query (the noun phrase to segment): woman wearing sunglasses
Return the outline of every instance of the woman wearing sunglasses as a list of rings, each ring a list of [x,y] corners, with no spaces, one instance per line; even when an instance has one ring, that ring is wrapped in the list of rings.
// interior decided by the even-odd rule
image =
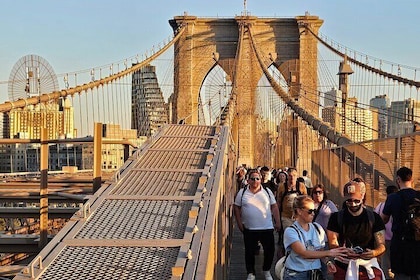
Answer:
[[[305,280],[314,280],[323,279],[321,268],[321,259],[327,264],[329,273],[334,273],[336,270],[334,263],[329,259],[346,256],[347,248],[340,247],[329,250],[325,250],[327,238],[324,229],[318,224],[312,222],[315,212],[315,207],[314,202],[308,195],[300,195],[295,198],[293,202],[293,208],[295,220],[291,227],[286,228],[284,235],[284,246],[286,249],[286,256],[284,275],[284,280],[294,279]]]
[[[337,206],[332,201],[327,198],[327,194],[323,185],[319,184],[317,184],[312,190],[311,196],[314,201],[315,208],[316,210],[315,215],[313,221],[319,223],[323,228],[325,231],[327,228],[328,222],[330,217],[332,213],[337,212],[338,210]]]

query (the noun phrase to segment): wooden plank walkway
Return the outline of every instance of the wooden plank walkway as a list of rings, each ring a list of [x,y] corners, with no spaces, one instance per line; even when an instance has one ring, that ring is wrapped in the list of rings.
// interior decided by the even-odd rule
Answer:
[[[233,232],[232,241],[232,246],[230,260],[230,264],[228,270],[228,280],[247,280],[247,275],[245,265],[245,256],[244,258],[245,251],[242,234],[237,227],[236,222],[233,217],[234,228]],[[256,279],[265,279],[262,273],[263,255],[263,251],[261,247],[260,253],[256,258],[256,262],[255,266],[256,272]],[[273,279],[277,279],[274,273],[274,268],[276,260],[276,253],[274,259],[271,269]],[[278,236],[279,234],[275,233],[275,241],[277,245]]]

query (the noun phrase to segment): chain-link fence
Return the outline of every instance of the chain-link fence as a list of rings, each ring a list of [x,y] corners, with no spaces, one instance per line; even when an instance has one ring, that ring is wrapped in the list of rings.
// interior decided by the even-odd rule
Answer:
[[[342,190],[345,183],[356,177],[360,177],[364,179],[367,185],[366,204],[373,207],[386,198],[386,186],[391,185],[395,185],[395,174],[398,169],[403,166],[410,167],[413,171],[414,184],[417,190],[420,188],[420,131],[412,134],[396,137],[375,140],[315,151],[312,152],[312,182],[319,184],[323,184],[329,192],[329,198],[339,205],[343,203]]]

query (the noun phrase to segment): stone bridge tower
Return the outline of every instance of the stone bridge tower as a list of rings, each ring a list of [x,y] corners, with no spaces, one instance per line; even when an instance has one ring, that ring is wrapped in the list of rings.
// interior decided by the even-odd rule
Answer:
[[[255,154],[258,150],[256,139],[257,135],[256,131],[255,104],[255,94],[258,82],[264,75],[252,47],[250,38],[251,32],[260,54],[267,59],[265,67],[276,66],[289,84],[289,93],[308,111],[318,114],[317,100],[298,99],[303,88],[317,88],[317,39],[305,30],[307,25],[316,35],[323,22],[316,16],[300,16],[293,18],[260,18],[252,16],[238,16],[232,19],[226,18],[199,18],[195,16],[185,15],[176,17],[169,21],[174,31],[182,27],[186,28],[181,38],[175,43],[174,86],[172,123],[179,123],[181,120],[188,124],[198,124],[198,115],[199,93],[203,82],[210,71],[217,65],[223,68],[232,81],[238,95],[236,110],[236,118],[232,133],[234,140],[238,147],[238,164],[246,164],[251,167],[261,163],[254,162]],[[289,128],[298,133],[299,129],[297,123],[295,128]],[[288,166],[297,165],[299,161],[295,160]]]

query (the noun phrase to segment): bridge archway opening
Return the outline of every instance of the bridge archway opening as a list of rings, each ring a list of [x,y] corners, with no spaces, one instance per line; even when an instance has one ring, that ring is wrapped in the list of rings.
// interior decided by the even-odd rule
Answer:
[[[267,78],[263,75],[258,82],[256,90],[256,103],[255,114],[257,117],[257,130],[259,134],[256,140],[257,142],[257,146],[263,148],[261,153],[256,154],[256,162],[260,165],[264,165],[276,168],[284,165],[283,161],[278,157],[283,151],[283,143],[280,138],[282,128],[287,127],[280,125],[284,122],[288,122],[288,116],[290,116],[290,112],[287,108],[287,105],[271,86]],[[287,92],[289,91],[289,87],[285,78],[279,70],[273,63],[268,68],[271,75],[280,86]]]
[[[209,71],[204,80],[201,86],[199,96],[199,115],[198,117],[200,125],[213,125],[218,122],[220,115],[223,110],[223,108],[227,105],[232,88],[232,83],[229,76],[219,65],[215,64],[215,66]]]

